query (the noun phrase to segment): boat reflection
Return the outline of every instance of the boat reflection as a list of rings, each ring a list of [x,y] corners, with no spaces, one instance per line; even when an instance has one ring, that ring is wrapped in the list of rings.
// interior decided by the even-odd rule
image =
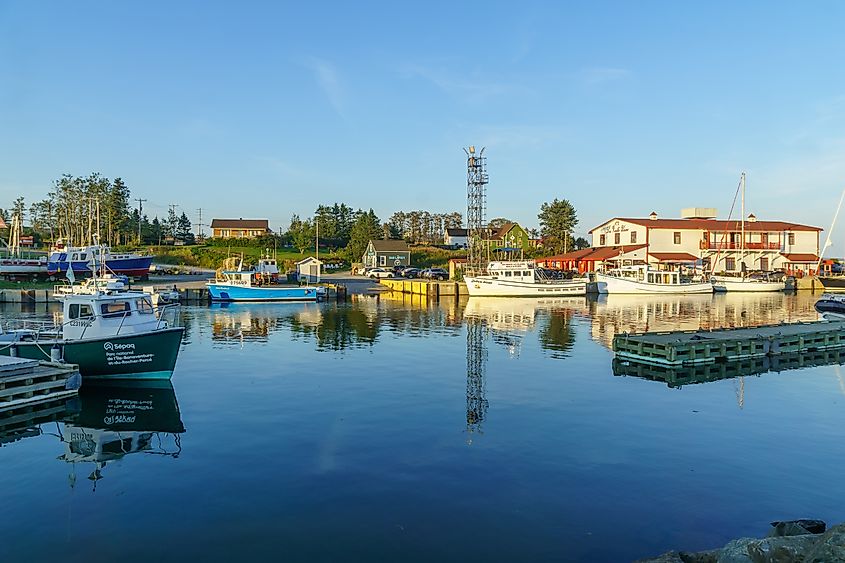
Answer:
[[[490,330],[493,341],[505,347],[511,356],[518,357],[525,333],[539,331],[538,337],[541,348],[549,352],[553,358],[566,358],[575,342],[575,332],[571,322],[573,316],[586,314],[588,309],[585,297],[548,298],[498,298],[470,297],[463,314],[467,320],[472,319],[482,320]]]
[[[770,372],[779,372],[820,366],[845,364],[845,350],[828,350],[808,352],[784,354],[754,358],[733,362],[726,362],[680,367],[661,366],[629,361],[613,358],[613,373],[617,376],[629,376],[666,383],[668,387],[677,388],[687,385],[711,382],[725,379],[742,378],[746,376],[757,376]]]
[[[95,485],[103,476],[103,471],[108,463],[119,460],[130,454],[141,453],[176,458],[181,454],[181,434],[185,432],[175,393],[169,381],[153,385],[113,386],[89,386],[81,390],[79,395],[80,409],[78,413],[65,420],[61,438],[65,445],[65,453],[58,458],[74,465],[74,471],[71,475],[71,487],[75,482],[75,466],[79,464],[92,463],[94,468],[88,477]]]
[[[614,335],[627,332],[634,333],[657,331],[692,330],[750,326],[779,323],[818,320],[819,316],[812,306],[816,298],[804,291],[797,294],[771,293],[727,293],[712,295],[635,295],[613,294],[600,296],[590,301],[591,337],[610,349]]]

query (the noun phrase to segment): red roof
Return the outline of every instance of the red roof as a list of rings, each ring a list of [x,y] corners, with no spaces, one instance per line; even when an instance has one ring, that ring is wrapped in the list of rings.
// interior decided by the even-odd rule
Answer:
[[[663,253],[652,253],[654,252],[648,254],[661,262],[695,262],[699,259],[691,254],[683,252],[671,253],[673,252]]]
[[[601,247],[594,247],[588,248],[550,257],[540,258],[535,261],[539,262],[577,260],[598,261],[602,261],[610,258],[614,258],[622,254],[645,248],[645,244],[640,245]]]
[[[721,232],[739,231],[742,227],[742,220],[727,221],[712,219],[658,219],[652,220],[648,218],[614,218],[588,231],[591,233],[603,225],[614,220],[622,221],[657,229],[685,229],[704,230]],[[780,221],[762,221],[758,220],[751,222],[745,221],[745,230],[770,232],[785,231],[823,231],[818,227]]]
[[[212,219],[211,228],[251,229],[256,230],[264,229],[269,231],[269,227],[268,220],[264,219]]]
[[[799,263],[815,263],[819,261],[819,257],[813,254],[804,254],[796,253],[790,254],[782,253],[782,256],[784,256],[788,262]]]

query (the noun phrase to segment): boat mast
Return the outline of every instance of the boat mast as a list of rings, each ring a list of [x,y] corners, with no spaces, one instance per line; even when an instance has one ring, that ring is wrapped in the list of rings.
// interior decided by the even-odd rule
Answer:
[[[746,270],[744,261],[745,257],[745,182],[746,176],[745,172],[742,172],[741,177],[741,216],[742,220],[741,227],[741,234],[742,238],[741,243],[741,263],[740,268],[741,276],[744,280]]]
[[[842,204],[845,199],[845,191],[844,189],[841,196],[829,230],[826,239],[825,243],[819,255],[819,259],[817,263],[816,270],[816,275],[819,275],[820,268],[823,257],[826,250],[832,244],[831,241],[832,233],[838,217]]]

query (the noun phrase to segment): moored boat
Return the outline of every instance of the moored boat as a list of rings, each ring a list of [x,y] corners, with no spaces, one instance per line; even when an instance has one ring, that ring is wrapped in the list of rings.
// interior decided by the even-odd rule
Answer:
[[[786,283],[783,277],[779,280],[766,277],[738,277],[714,275],[710,277],[715,292],[774,292],[786,290]]]
[[[586,278],[562,279],[554,279],[547,276],[542,270],[538,269],[533,261],[514,260],[512,261],[495,261],[488,264],[487,273],[483,275],[465,275],[465,280],[468,292],[471,297],[560,297],[585,295],[587,282]]]
[[[108,246],[95,245],[80,247],[64,247],[60,240],[47,259],[47,274],[51,276],[66,275],[70,268],[76,276],[90,275],[93,263],[96,270],[102,269],[103,265],[111,273],[137,278],[143,278],[148,276],[152,262],[154,256],[144,256],[134,253],[113,253]]]
[[[134,291],[110,291],[106,289],[81,288],[59,296],[63,304],[63,318],[59,324],[23,321],[0,332],[0,354],[33,359],[65,362],[78,365],[83,379],[126,380],[171,379],[184,331],[184,327],[171,327],[165,319],[165,309],[153,307],[150,294]]]
[[[845,320],[845,295],[836,295],[828,293],[824,293],[818,301],[814,305],[815,310],[822,315],[825,319],[834,320]]]
[[[674,271],[653,270],[645,265],[624,267],[604,273],[595,273],[597,292],[601,294],[625,293],[630,294],[642,293],[655,294],[704,294],[713,292],[713,287],[710,281],[688,281],[681,278],[680,272]]]
[[[325,294],[325,289],[312,286],[303,286],[285,285],[278,283],[278,271],[275,266],[275,261],[271,264],[262,259],[259,269],[242,270],[240,266],[234,270],[219,270],[215,278],[205,283],[212,301],[223,302],[244,301],[253,302],[276,301],[316,301]]]

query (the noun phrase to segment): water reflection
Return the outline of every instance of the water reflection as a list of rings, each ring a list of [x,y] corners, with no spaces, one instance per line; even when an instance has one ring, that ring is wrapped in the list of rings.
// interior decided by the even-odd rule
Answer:
[[[58,459],[73,464],[73,469],[70,476],[71,487],[75,486],[77,465],[91,464],[91,473],[87,476],[96,490],[96,483],[104,477],[103,471],[107,464],[122,459],[127,455],[140,453],[176,458],[181,454],[181,434],[185,432],[173,386],[168,382],[153,385],[119,386],[87,386],[80,391],[79,399],[81,407],[78,413],[66,419],[59,436],[65,446],[65,452]]]
[[[785,322],[812,321],[820,318],[813,307],[815,299],[812,295],[805,292],[800,294],[768,293],[755,294],[731,293],[711,295],[634,295],[609,294],[590,299],[589,314],[592,320],[591,337],[609,348],[615,335],[626,332],[637,332],[709,329],[727,327],[755,326]]]
[[[68,399],[63,399],[56,401],[50,401],[34,405],[13,412],[0,414],[0,447],[11,444],[23,439],[40,436],[44,433],[42,425],[63,420],[78,413],[80,408],[80,400],[76,397]]]

